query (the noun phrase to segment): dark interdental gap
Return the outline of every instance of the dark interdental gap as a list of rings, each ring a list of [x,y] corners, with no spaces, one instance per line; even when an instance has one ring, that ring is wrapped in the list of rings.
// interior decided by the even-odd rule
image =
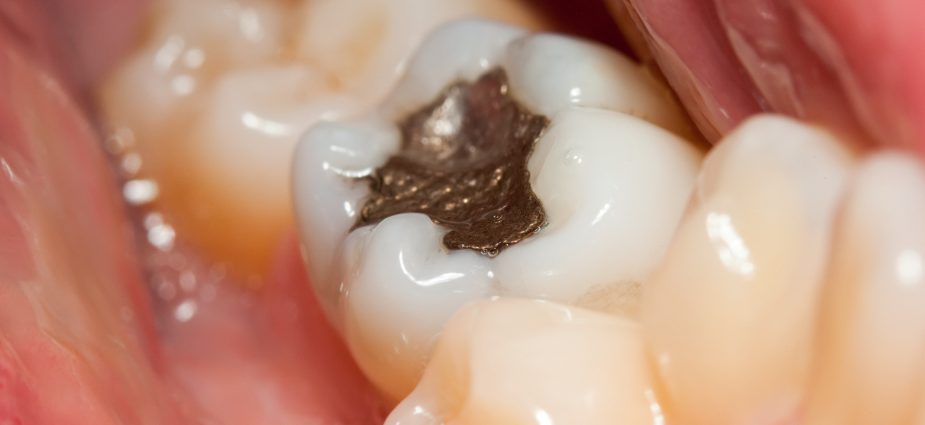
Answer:
[[[546,223],[545,211],[530,185],[530,175],[527,164],[535,144],[550,122],[546,117],[532,113],[511,97],[506,73],[501,69],[492,69],[473,82],[460,81],[447,86],[433,102],[408,116],[399,123],[402,138],[400,150],[368,178],[371,194],[361,209],[356,227],[374,224],[390,216],[402,213],[423,213],[448,230],[442,243],[449,249],[472,249],[490,257],[538,232]]]

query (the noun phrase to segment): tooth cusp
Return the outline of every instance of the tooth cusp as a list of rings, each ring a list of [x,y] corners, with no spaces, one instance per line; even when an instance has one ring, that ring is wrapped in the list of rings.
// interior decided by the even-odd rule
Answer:
[[[373,174],[370,184],[371,195],[363,206],[355,227],[374,224],[387,217],[402,213],[416,212],[425,214],[448,230],[442,241],[447,249],[470,249],[492,256],[537,232],[546,223],[546,216],[540,201],[531,188],[527,162],[535,144],[550,122],[546,117],[531,113],[510,96],[507,76],[502,69],[493,69],[471,83],[458,82],[449,86],[434,101],[400,122],[402,148]]]

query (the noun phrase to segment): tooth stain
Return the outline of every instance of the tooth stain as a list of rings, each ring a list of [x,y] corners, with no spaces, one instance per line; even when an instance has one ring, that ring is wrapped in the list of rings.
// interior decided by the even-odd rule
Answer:
[[[436,223],[448,229],[442,241],[448,249],[470,249],[493,257],[505,248],[526,239],[541,229],[546,223],[545,211],[530,185],[530,176],[527,164],[535,144],[550,123],[546,117],[532,113],[511,97],[506,74],[502,69],[493,69],[472,82],[459,81],[450,85],[432,102],[399,122],[402,138],[401,150],[367,178],[371,191],[361,210],[354,228],[377,223],[390,216],[402,213],[424,213]]]

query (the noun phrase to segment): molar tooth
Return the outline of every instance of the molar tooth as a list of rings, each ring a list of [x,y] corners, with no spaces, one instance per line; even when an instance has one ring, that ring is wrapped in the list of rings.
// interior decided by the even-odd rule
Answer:
[[[602,298],[609,288],[635,284],[644,281],[656,266],[669,242],[686,204],[698,169],[700,154],[691,146],[665,130],[630,116],[605,110],[571,108],[561,112],[538,143],[530,162],[533,189],[542,201],[548,217],[549,226],[532,238],[507,249],[497,257],[494,269],[505,293],[574,303],[593,290]],[[602,300],[586,298],[581,302],[600,306]]]
[[[573,72],[559,60],[603,53],[600,47],[549,35],[528,35],[518,28],[478,21],[460,21],[440,29],[426,40],[395,90],[369,120],[337,125],[327,124],[307,132],[296,155],[294,182],[297,212],[312,280],[332,320],[341,326],[362,369],[393,400],[401,399],[414,385],[445,320],[466,302],[501,294],[545,298],[632,315],[637,301],[632,295],[661,259],[693,187],[702,154],[679,136],[629,113],[658,121],[676,112],[657,112],[657,104],[677,112],[656,84],[621,92],[615,89],[645,81],[642,70],[609,57],[583,60]],[[408,126],[438,118],[478,124],[466,120],[494,118],[492,106],[518,123],[510,134],[538,134],[534,152],[526,164],[532,189],[544,206],[545,213],[523,212],[535,224],[546,216],[549,226],[532,235],[533,227],[520,227],[505,240],[520,240],[493,258],[468,251],[448,251],[440,242],[447,230],[420,215],[399,212],[384,221],[356,219],[361,200],[368,195],[368,182],[352,181],[329,162],[349,158],[331,147],[345,145],[363,155],[362,167],[379,168],[401,149],[401,138],[426,131]],[[400,253],[413,254],[427,261],[431,277],[459,275],[459,279],[427,287],[403,270]],[[573,100],[563,85],[542,86],[538,79],[542,68],[556,69],[580,90],[605,90],[619,100],[596,95]],[[415,147],[415,157],[394,157],[415,165],[431,147],[457,143],[437,134],[429,147]],[[541,117],[504,97],[542,102],[552,116]],[[393,168],[389,176],[410,176],[417,172],[436,173],[445,164],[436,162],[434,169]],[[466,118],[431,105],[435,100],[475,111]],[[438,204],[453,211],[459,204],[487,204],[486,200],[468,199]],[[479,145],[455,147],[451,156],[459,152],[495,152]],[[471,143],[492,140],[477,130],[463,137]],[[493,165],[483,170],[495,176],[514,176]],[[448,183],[438,181],[421,193],[434,193]],[[465,181],[495,182],[493,188],[504,187],[491,178],[469,178]],[[377,193],[369,199],[388,203],[393,198]],[[389,190],[406,196],[407,186],[389,186]],[[447,95],[473,89],[474,98]],[[523,195],[524,208],[537,205],[534,199]],[[479,217],[498,217],[498,210],[492,210]],[[515,172],[518,179],[528,176],[522,167]],[[389,209],[365,210],[374,216]],[[536,125],[551,120],[545,132]],[[491,108],[477,103],[491,98]],[[351,224],[371,224],[351,231]],[[493,122],[492,131],[507,127]]]
[[[487,258],[472,251],[447,252],[442,246],[443,230],[422,214],[402,214],[387,218],[370,230],[352,232],[346,254],[356,262],[347,266],[351,284],[341,300],[346,320],[345,334],[352,352],[364,370],[379,388],[395,400],[411,390],[427,360],[432,342],[450,316],[466,303],[491,296],[492,277]],[[362,238],[362,242],[352,240]]]
[[[394,410],[386,421],[387,425],[466,424],[550,424],[554,423],[595,424],[664,424],[665,417],[655,393],[655,385],[645,354],[642,336],[636,323],[598,313],[548,302],[512,299],[498,299],[467,306],[449,322],[421,381],[413,392]]]
[[[823,131],[786,119],[766,116],[751,119],[733,132],[706,158],[694,201],[677,233],[663,264],[644,291],[642,313],[654,356],[676,411],[689,424],[771,423],[793,413],[801,398],[809,367],[816,305],[827,262],[830,230],[836,208],[849,175],[852,159],[839,142]]]
[[[316,290],[322,297],[321,303],[327,310],[338,304],[341,278],[336,272],[338,252],[357,217],[361,201],[369,192],[362,182],[349,180],[367,175],[399,147],[399,136],[393,126],[374,120],[348,124],[324,123],[312,127],[302,138],[296,149],[293,166],[293,199],[307,264],[307,270]],[[328,316],[337,323],[340,314]]]
[[[260,284],[258,277],[266,273],[274,253],[292,219],[287,181],[292,152],[298,137],[310,124],[366,112],[381,101],[406,66],[406,58],[427,33],[444,22],[464,16],[481,16],[543,27],[545,21],[521,0],[354,0],[320,1],[255,0],[162,0],[153,6],[152,20],[138,49],[104,86],[101,109],[116,131],[133,136],[133,146],[121,153],[141,159],[137,178],[149,179],[158,185],[160,195],[146,207],[157,209],[177,232],[179,246],[192,245],[208,259],[228,265],[235,279]]]
[[[535,36],[522,38],[510,44],[503,65],[510,72],[513,92],[534,111],[551,117],[573,106],[579,106],[619,111],[644,119],[686,138],[694,138],[694,132],[684,113],[672,99],[670,91],[656,80],[639,64],[603,46],[558,36],[541,34]],[[610,78],[618,74],[622,78]]]
[[[925,278],[923,271],[925,251],[925,169],[917,160],[902,154],[892,152],[875,155],[860,166],[852,189],[843,208],[836,230],[819,331],[819,353],[806,416],[806,424],[916,424],[917,410],[925,399]]]
[[[385,103],[383,110],[388,112],[390,118],[399,119],[430,102],[451,82],[461,80],[474,80],[500,63],[506,46],[514,40],[525,35],[525,30],[516,27],[480,20],[468,19],[449,23],[429,35],[410,59],[404,75]]]

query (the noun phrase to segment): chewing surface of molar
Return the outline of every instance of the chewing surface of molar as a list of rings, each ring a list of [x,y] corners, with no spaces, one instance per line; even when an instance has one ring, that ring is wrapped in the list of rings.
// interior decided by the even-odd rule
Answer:
[[[828,262],[830,237],[838,204],[850,177],[853,158],[839,142],[825,131],[785,118],[763,116],[749,120],[724,139],[706,158],[690,208],[681,224],[663,263],[644,290],[642,312],[648,342],[675,411],[688,424],[786,423],[800,406],[811,362],[816,309]]]
[[[621,314],[632,314],[636,286],[645,281],[663,254],[689,196],[700,161],[701,152],[676,134],[687,134],[690,128],[664,88],[625,58],[596,45],[554,35],[530,35],[519,29],[478,21],[465,21],[449,25],[431,35],[409,63],[407,74],[374,115],[350,122],[318,125],[306,133],[297,150],[293,172],[296,209],[308,267],[314,286],[332,320],[342,329],[362,369],[391,400],[398,400],[410,391],[419,376],[442,324],[463,304],[498,293],[589,305]],[[445,230],[423,214],[399,214],[351,231],[370,192],[366,179],[403,147],[398,123],[432,102],[449,86],[459,82],[473,82],[488,72],[501,69],[510,82],[501,88],[530,111],[551,120],[529,157],[530,184],[545,210],[548,224],[536,234],[491,258],[469,250],[448,250],[441,244]]]
[[[895,152],[874,155],[861,165],[839,217],[833,242],[833,253],[824,295],[814,378],[810,389],[805,423],[810,425],[833,424],[904,424],[921,423],[917,416],[925,395],[925,299],[925,223],[921,220],[925,212],[925,169],[915,158]]]
[[[357,114],[376,104],[397,80],[407,58],[426,33],[442,23],[459,17],[478,16],[535,27],[545,27],[544,20],[518,0],[491,1],[445,0],[386,0],[289,2],[281,0],[163,0],[154,5],[152,22],[138,50],[117,70],[101,90],[101,111],[110,125],[132,135],[121,154],[137,155],[142,165],[128,177],[148,179],[159,186],[154,206],[162,212],[181,238],[232,269],[250,275],[266,271],[269,260],[291,220],[291,202],[288,184],[292,151],[299,135],[313,123]]]
[[[546,301],[501,298],[466,306],[448,323],[420,382],[412,393],[390,414],[386,425],[477,424],[543,425],[555,423],[570,424],[664,424],[666,419],[656,395],[653,375],[646,358],[642,335],[637,322]]]

